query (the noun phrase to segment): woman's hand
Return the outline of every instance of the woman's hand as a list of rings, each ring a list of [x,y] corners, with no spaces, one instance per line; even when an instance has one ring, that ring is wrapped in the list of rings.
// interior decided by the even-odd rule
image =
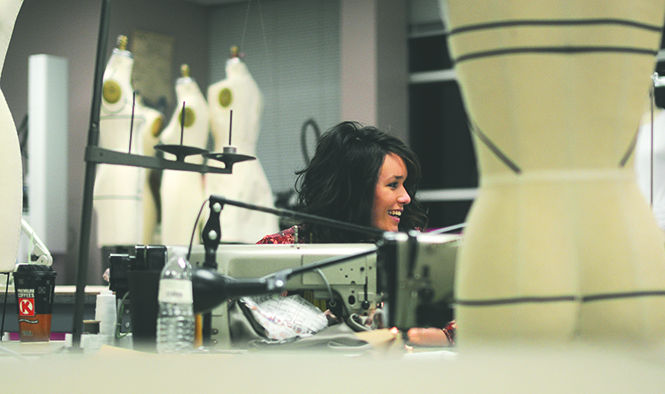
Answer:
[[[423,346],[453,346],[454,344],[456,325],[455,321],[451,321],[445,328],[425,328],[417,327],[409,329],[407,333],[408,340],[411,344]]]

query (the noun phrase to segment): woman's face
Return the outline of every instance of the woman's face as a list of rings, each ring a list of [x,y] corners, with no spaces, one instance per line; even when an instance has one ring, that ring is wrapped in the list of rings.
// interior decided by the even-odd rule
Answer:
[[[411,199],[404,187],[404,183],[408,175],[405,163],[402,158],[393,153],[389,153],[385,157],[382,165],[379,171],[378,179],[376,184],[373,204],[371,222],[374,227],[387,231],[398,231],[398,227],[404,206],[410,203]]]

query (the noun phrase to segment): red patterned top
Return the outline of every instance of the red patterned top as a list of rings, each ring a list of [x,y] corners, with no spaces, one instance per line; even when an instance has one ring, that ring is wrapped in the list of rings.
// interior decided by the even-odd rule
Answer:
[[[267,235],[257,242],[257,244],[295,244],[295,234],[296,226],[294,226],[274,234]]]

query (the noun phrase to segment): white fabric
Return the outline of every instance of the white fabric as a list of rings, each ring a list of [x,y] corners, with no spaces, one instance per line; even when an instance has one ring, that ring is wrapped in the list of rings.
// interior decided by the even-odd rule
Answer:
[[[655,218],[660,228],[665,230],[665,111],[660,110],[654,113],[653,136],[653,199],[652,210]],[[648,116],[642,117],[648,121],[642,123],[639,130],[635,151],[635,171],[639,188],[649,204],[651,200],[651,117],[649,112]]]
[[[211,85],[208,89],[208,100],[210,111],[212,132],[215,139],[215,152],[222,152],[223,146],[228,146],[229,134],[230,112],[233,109],[232,138],[231,144],[237,148],[237,153],[255,156],[257,142],[260,130],[260,120],[263,107],[262,95],[255,81],[244,63],[238,57],[227,60],[225,79]],[[206,174],[206,182],[207,194],[218,194],[231,199],[267,207],[273,207],[274,198],[266,176],[258,158],[253,161],[237,163],[233,168],[233,174]],[[278,218],[273,215],[226,205],[222,211],[221,218],[222,241],[254,243],[264,236],[278,231]],[[225,107],[220,104],[219,93],[226,88],[231,92],[231,102]]]
[[[195,220],[204,198],[203,187],[203,178],[200,173],[190,172],[165,170],[162,176],[161,193],[162,211],[162,243],[169,245],[185,245],[189,244]],[[190,77],[178,78],[175,87],[178,105],[162,135],[161,140],[163,144],[180,144],[181,130],[180,114],[182,110],[182,103],[186,102],[186,107],[192,110],[194,114],[194,122],[188,127],[184,127],[183,145],[192,146],[204,149],[206,144],[208,133],[208,107],[205,99],[196,82]],[[194,155],[184,161],[193,163],[200,164],[204,161],[201,155]],[[197,227],[194,242],[199,240],[199,231]],[[175,159],[172,154],[164,154],[169,159]],[[185,119],[185,125],[189,120]]]
[[[0,155],[3,163],[0,167],[0,184],[2,188],[0,195],[0,240],[0,272],[7,272],[13,270],[17,253],[20,233],[20,223],[22,211],[22,173],[20,149],[15,125],[2,91],[0,91]],[[0,74],[1,74],[6,54],[12,34],[17,15],[22,4],[22,0],[3,0],[0,4]]]
[[[139,167],[101,164],[97,168],[93,200],[97,219],[97,245],[136,244],[142,242],[143,202],[143,190],[145,170]],[[133,59],[131,53],[115,48],[104,72],[103,82],[114,81],[119,85],[121,94],[118,101],[111,103],[102,97],[100,124],[99,147],[128,153],[133,96],[131,78]],[[132,137],[131,154],[138,154],[142,153],[140,132],[145,126],[146,120],[142,113],[135,110]]]

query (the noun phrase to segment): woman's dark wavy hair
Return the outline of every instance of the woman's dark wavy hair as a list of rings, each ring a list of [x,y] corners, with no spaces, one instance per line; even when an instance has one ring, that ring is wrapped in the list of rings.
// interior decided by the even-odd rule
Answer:
[[[324,133],[318,143],[314,157],[306,168],[297,172],[296,189],[299,195],[298,202],[298,209],[303,212],[361,225],[371,226],[371,217],[376,183],[380,169],[387,154],[394,153],[403,159],[408,172],[404,185],[411,199],[411,203],[405,206],[399,226],[401,231],[425,227],[427,219],[426,212],[415,197],[421,176],[421,167],[415,154],[402,141],[371,126],[364,126],[356,122],[345,121],[335,126]],[[310,242],[327,243],[338,243],[372,241],[367,235],[314,224],[307,222],[304,229]]]

